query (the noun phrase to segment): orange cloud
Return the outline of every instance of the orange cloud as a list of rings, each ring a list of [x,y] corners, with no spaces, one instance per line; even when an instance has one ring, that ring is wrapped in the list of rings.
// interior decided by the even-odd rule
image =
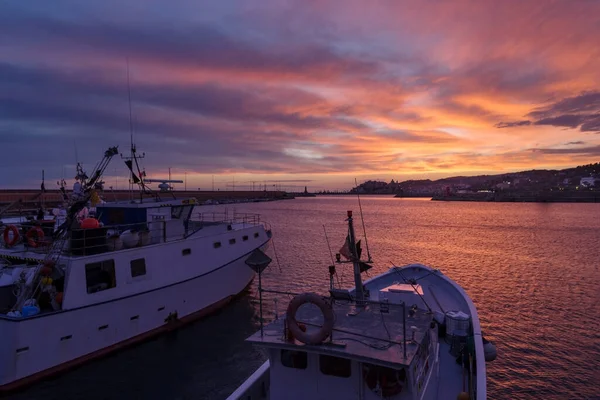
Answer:
[[[600,86],[599,3],[591,1],[539,3],[510,0],[504,1],[463,1],[420,3],[409,1],[378,3],[366,8],[363,1],[333,2],[230,4],[205,4],[201,14],[194,3],[166,13],[158,3],[133,2],[116,14],[110,5],[87,5],[88,13],[61,14],[64,5],[57,1],[55,10],[34,10],[11,4],[0,16],[0,24],[14,41],[0,41],[0,104],[3,121],[0,125],[0,143],[13,152],[33,137],[52,147],[54,142],[78,140],[98,146],[101,139],[126,145],[128,125],[125,60],[130,59],[135,130],[156,160],[157,170],[176,163],[191,173],[305,176],[313,182],[333,184],[332,178],[352,175],[403,178],[565,166],[594,161],[598,154],[591,150],[572,151],[568,142],[581,142],[586,150],[600,145],[600,107],[593,96]],[[43,154],[36,168],[61,160]],[[16,127],[26,127],[21,138],[9,140]],[[0,166],[0,176],[9,178],[6,167]]]

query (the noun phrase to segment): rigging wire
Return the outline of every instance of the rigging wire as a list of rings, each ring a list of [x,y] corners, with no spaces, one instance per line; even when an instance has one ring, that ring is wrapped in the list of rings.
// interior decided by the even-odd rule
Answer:
[[[430,312],[433,312],[431,308],[425,300],[424,297],[420,294],[411,280],[407,280],[402,273],[394,263],[390,261],[390,262],[394,268],[395,266],[394,272],[398,273],[400,275],[404,282],[410,284],[413,289],[417,295],[418,295]]]
[[[326,240],[327,245],[329,250],[332,264],[332,266],[335,266],[334,258],[328,238],[326,230],[325,225],[323,225],[324,232]],[[339,287],[342,287],[339,275],[337,273],[337,268],[335,271],[335,275],[337,279]]]
[[[369,249],[366,231],[366,229],[363,216],[362,208],[359,194],[357,189],[357,195],[362,224],[364,236],[365,236],[365,244],[367,252],[368,260],[368,262],[372,262],[372,261]],[[356,187],[358,187],[357,181],[355,177],[355,183]]]
[[[271,238],[271,241],[273,245],[273,249],[274,253],[277,263],[278,268],[280,273],[282,272],[280,262],[279,260],[277,250],[276,252],[275,242],[274,238]]]

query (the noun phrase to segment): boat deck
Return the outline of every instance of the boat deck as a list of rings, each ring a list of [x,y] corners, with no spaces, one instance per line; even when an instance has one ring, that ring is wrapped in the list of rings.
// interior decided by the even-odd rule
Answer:
[[[380,291],[392,285],[404,285],[410,282],[418,286],[420,297],[416,297],[419,307],[429,307],[435,313],[444,314],[449,311],[461,311],[471,317],[471,324],[475,337],[475,348],[478,359],[473,361],[473,370],[477,371],[475,392],[480,396],[486,392],[485,377],[486,371],[479,322],[475,308],[470,306],[461,289],[441,272],[419,264],[397,267],[391,269],[386,273],[365,282],[365,286],[370,292],[370,298],[375,301],[380,300]],[[463,391],[469,391],[468,387],[463,387],[463,380],[467,386],[468,376],[463,377],[463,369],[451,352],[451,340],[446,336],[439,339],[439,378],[431,381],[424,399],[435,399],[445,397],[456,398],[457,394]]]
[[[403,325],[403,308],[397,305],[392,305],[382,310],[381,305],[370,304],[363,307],[357,307],[353,304],[336,301],[333,306],[335,317],[334,329],[331,340],[318,345],[306,345],[296,340],[292,342],[284,340],[284,320],[280,319],[266,326],[262,338],[260,331],[251,336],[248,341],[266,346],[290,349],[298,349],[347,358],[359,359],[363,361],[395,368],[410,365],[432,322],[432,314],[423,309],[418,309],[413,316],[407,315],[405,325]],[[312,305],[301,306],[296,315],[297,321],[306,325],[308,333],[323,325],[323,317],[319,309]],[[406,343],[406,358],[404,352],[404,343]]]

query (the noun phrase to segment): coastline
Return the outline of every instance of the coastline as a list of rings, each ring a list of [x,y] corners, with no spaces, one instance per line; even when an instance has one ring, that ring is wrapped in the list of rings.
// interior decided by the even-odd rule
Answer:
[[[505,193],[460,194],[444,195],[431,196],[433,201],[461,201],[484,202],[517,202],[540,203],[600,203],[600,192],[582,192],[580,193],[558,194],[527,194]]]

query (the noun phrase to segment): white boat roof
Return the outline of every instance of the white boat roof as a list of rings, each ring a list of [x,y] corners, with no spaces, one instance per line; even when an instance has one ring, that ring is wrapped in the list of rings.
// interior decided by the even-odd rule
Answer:
[[[378,304],[370,304],[361,308],[349,303],[342,304],[336,303],[333,307],[335,319],[332,343],[329,339],[318,345],[307,345],[298,341],[289,342],[284,339],[284,318],[279,319],[264,327],[264,333],[262,337],[260,331],[249,337],[247,341],[267,347],[320,353],[344,358],[353,359],[394,368],[410,365],[429,328],[434,316],[426,310],[418,309],[413,316],[409,316],[407,304],[406,315],[406,359],[403,354],[404,333],[402,314],[403,310],[401,306],[390,304],[388,313],[382,313]],[[322,326],[323,318],[319,309],[314,306],[304,306],[299,309],[296,315],[297,322],[307,324],[307,331],[314,329],[313,325]],[[412,341],[413,329],[415,341]]]
[[[99,204],[95,207],[100,208],[149,208],[162,207],[175,206],[192,205],[199,204],[195,198],[190,198],[168,199],[164,200],[152,198],[145,198],[141,200],[138,197],[138,199],[122,201],[108,202],[101,204]]]

